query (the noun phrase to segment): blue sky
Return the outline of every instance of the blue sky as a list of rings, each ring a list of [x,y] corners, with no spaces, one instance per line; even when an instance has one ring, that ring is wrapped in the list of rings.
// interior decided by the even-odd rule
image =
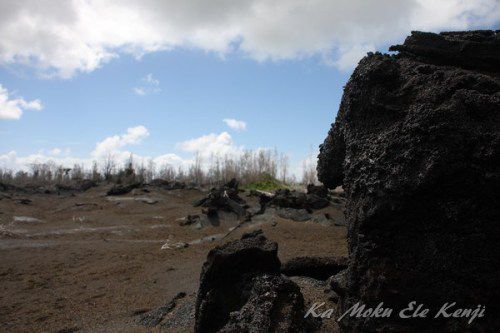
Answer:
[[[130,0],[127,6],[110,1],[64,1],[47,6],[27,1],[3,1],[0,5],[0,95],[0,168],[23,169],[31,162],[53,160],[62,164],[88,163],[109,153],[122,157],[134,152],[139,158],[156,158],[155,162],[188,163],[197,149],[204,153],[238,154],[243,149],[274,148],[289,155],[295,173],[312,148],[313,154],[324,139],[338,109],[343,87],[358,60],[368,51],[386,51],[389,44],[402,42],[411,29],[435,31],[454,29],[498,27],[499,7],[497,1],[419,0],[405,2],[383,0],[376,6],[358,1],[280,1],[280,7],[258,0],[245,0],[236,7],[232,1],[218,0],[219,7],[215,9],[200,1],[143,2]],[[245,124],[246,129],[230,128],[223,119],[233,119]]]
[[[15,151],[20,155],[29,155],[42,151],[48,153],[55,148],[61,149],[60,157],[69,149],[68,155],[85,159],[95,147],[96,143],[111,135],[124,133],[128,128],[143,124],[150,134],[140,145],[129,147],[131,152],[148,156],[155,156],[171,152],[187,158],[190,153],[176,147],[177,143],[212,133],[228,132],[236,143],[250,149],[265,147],[276,148],[296,159],[302,158],[323,141],[336,113],[344,85],[350,74],[325,65],[317,59],[259,63],[236,54],[227,56],[223,59],[214,54],[190,50],[177,50],[173,52],[160,52],[148,55],[139,60],[129,56],[123,56],[95,71],[67,80],[57,79],[43,80],[5,68],[0,69],[3,86],[20,93],[25,100],[40,99],[45,107],[40,111],[25,111],[20,120],[2,121],[0,125],[1,153]],[[246,122],[246,130],[233,130],[222,121],[228,118]],[[143,79],[149,74],[160,83],[156,87]],[[139,95],[133,90],[138,87],[147,87],[146,95]]]

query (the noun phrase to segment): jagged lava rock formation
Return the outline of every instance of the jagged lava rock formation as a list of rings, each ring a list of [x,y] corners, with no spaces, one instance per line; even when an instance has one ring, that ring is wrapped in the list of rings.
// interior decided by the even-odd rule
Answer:
[[[346,217],[348,222],[349,268],[334,280],[340,297],[339,313],[343,313],[357,302],[375,307],[379,302],[396,310],[406,308],[411,301],[422,303],[431,310],[427,318],[400,319],[397,311],[389,318],[344,318],[340,323],[344,331],[457,331],[470,330],[489,331],[498,326],[500,291],[500,230],[499,198],[500,188],[500,31],[468,31],[436,34],[415,32],[401,45],[391,47],[391,51],[400,51],[397,55],[371,54],[361,60],[346,86],[337,118],[320,149],[318,168],[319,179],[330,189],[342,184],[347,196]],[[476,308],[479,304],[486,307],[485,316],[468,325],[468,318],[433,318],[445,302],[457,302],[448,312],[461,308]]]
[[[209,252],[201,273],[199,290],[197,294],[195,320],[195,332],[203,333],[220,332],[228,333],[253,332],[284,332],[295,333],[308,331],[311,324],[308,320],[304,319],[304,299],[299,287],[292,281],[280,274],[280,262],[277,255],[278,248],[277,243],[268,241],[260,230],[243,235],[241,240],[237,240],[215,248]]]

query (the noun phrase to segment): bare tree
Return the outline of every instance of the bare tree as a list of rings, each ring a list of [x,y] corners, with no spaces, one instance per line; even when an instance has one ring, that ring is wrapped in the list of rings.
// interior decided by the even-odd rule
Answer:
[[[284,183],[286,183],[288,171],[289,163],[289,156],[286,154],[281,153],[279,163],[280,167],[280,171],[281,181]]]
[[[83,165],[75,164],[72,170],[71,171],[71,180],[81,180],[83,179],[85,175],[84,173],[84,169]]]
[[[145,172],[145,180],[148,182],[155,178],[156,170],[156,166],[153,160],[154,159],[149,159],[148,162]]]
[[[189,178],[197,184],[203,184],[204,177],[204,173],[202,167],[202,163],[203,161],[200,153],[197,151],[195,154],[194,163],[189,167],[188,176]]]
[[[316,167],[317,163],[316,162],[316,158],[313,153],[312,148],[311,148],[308,156],[303,162],[303,172],[302,183],[305,185],[310,184],[314,184],[318,183],[317,176]]]
[[[175,179],[176,177],[176,173],[172,166],[168,164],[164,164],[160,169],[159,173],[159,177],[163,179],[171,181]]]
[[[113,154],[109,153],[106,157],[103,162],[103,171],[104,179],[107,181],[111,181],[116,168],[116,164],[115,159]]]
[[[97,161],[93,161],[92,166],[91,176],[91,180],[95,182],[99,182],[101,180],[101,176],[98,170],[98,166]]]

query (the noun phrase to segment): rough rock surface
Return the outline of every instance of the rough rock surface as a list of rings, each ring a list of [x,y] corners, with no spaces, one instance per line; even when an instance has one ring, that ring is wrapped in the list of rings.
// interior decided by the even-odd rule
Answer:
[[[313,184],[308,184],[307,187],[307,194],[313,194],[323,198],[326,198],[328,195],[328,188],[322,185],[318,186]]]
[[[168,302],[164,305],[156,309],[146,313],[140,315],[138,323],[145,326],[152,327],[156,326],[162,321],[166,314],[173,310],[176,305],[176,301],[186,296],[185,292],[179,292],[172,300]]]
[[[277,215],[281,217],[281,218],[288,219],[299,222],[303,222],[308,221],[312,218],[312,215],[308,213],[308,211],[304,209],[283,208],[279,208],[277,211]]]
[[[210,251],[201,273],[200,284],[195,307],[195,332],[209,333],[214,332],[303,332],[308,323],[303,319],[304,313],[304,302],[300,290],[296,284],[280,274],[280,262],[277,256],[277,244],[267,240],[261,232],[257,231],[244,234],[241,240],[231,242]]]
[[[291,191],[287,189],[280,189],[275,192],[275,194],[269,202],[268,205],[283,208],[304,209],[310,212],[314,209],[320,209],[328,206],[329,202],[326,196],[319,196],[314,193],[302,193],[295,191]]]
[[[306,323],[303,319],[304,315],[304,300],[299,288],[294,282],[284,277],[277,275],[266,275],[256,276],[250,284],[251,288],[248,299],[243,307],[238,311],[232,312],[228,322],[219,332],[224,333],[259,332],[265,333],[270,332],[288,332],[292,333],[305,331],[307,327]]]
[[[234,212],[240,217],[244,217],[246,214],[246,203],[238,194],[238,181],[233,178],[229,183],[217,188],[212,188],[206,197],[196,201],[193,205],[196,207],[200,206],[205,208],[204,212],[209,216],[216,216],[218,211]]]
[[[325,280],[334,275],[347,268],[347,258],[343,257],[297,257],[285,262],[282,266],[281,271],[284,275],[291,276],[305,276],[320,280]]]
[[[473,31],[436,34],[415,32],[401,45],[390,48],[401,53],[396,55],[370,54],[361,60],[346,86],[337,118],[320,149],[318,175],[321,182],[330,188],[343,185],[347,200],[346,215],[348,227],[349,267],[336,289],[342,292],[339,311],[343,312],[358,301],[371,306],[383,301],[385,307],[404,308],[411,301],[423,302],[434,315],[445,302],[455,301],[458,307],[475,309],[479,304],[487,307],[485,318],[478,318],[468,327],[466,318],[436,319],[432,318],[399,320],[397,315],[383,320],[345,318],[341,321],[344,331],[381,330],[418,331],[422,329],[457,331],[466,329],[487,331],[499,326],[500,274],[499,210],[500,176],[500,31]]]

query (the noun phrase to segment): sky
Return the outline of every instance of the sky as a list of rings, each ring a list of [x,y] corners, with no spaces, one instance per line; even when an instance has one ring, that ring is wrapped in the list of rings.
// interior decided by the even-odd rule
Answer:
[[[319,144],[324,140],[338,110],[343,88],[358,61],[369,51],[387,51],[389,45],[401,43],[412,30],[434,31],[498,28],[500,21],[500,5],[498,0],[383,0],[375,1],[353,0],[213,0],[125,0],[121,1],[63,0],[1,0],[0,5],[0,168],[26,171],[31,163],[52,161],[69,166],[79,163],[89,166],[111,154],[121,163],[132,153],[137,161],[153,160],[157,166],[167,163],[175,167],[189,165],[197,151],[206,161],[211,154],[238,156],[246,149],[274,149],[289,155],[293,173],[299,174],[304,160],[314,163]]]

